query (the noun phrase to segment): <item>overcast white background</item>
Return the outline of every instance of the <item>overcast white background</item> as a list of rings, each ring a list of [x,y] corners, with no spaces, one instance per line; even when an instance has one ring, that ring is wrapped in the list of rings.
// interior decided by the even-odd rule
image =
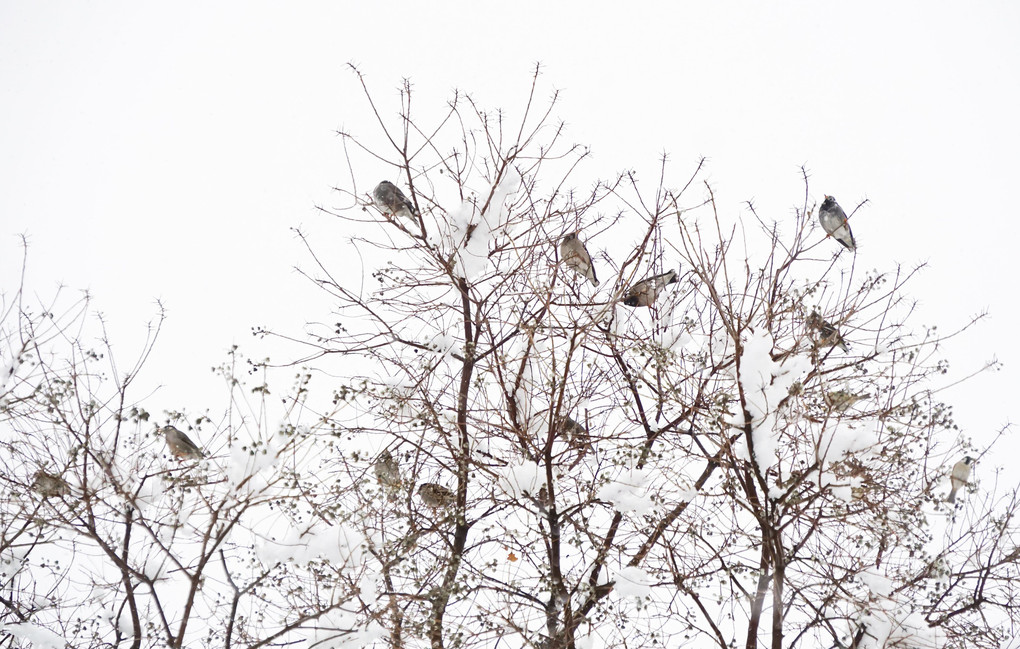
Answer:
[[[404,76],[413,80],[419,106],[443,104],[455,87],[472,93],[480,103],[519,115],[535,61],[544,64],[544,97],[554,88],[564,91],[557,115],[569,123],[569,140],[591,145],[595,157],[578,184],[631,167],[649,179],[662,152],[669,152],[678,181],[707,155],[708,175],[724,214],[739,215],[749,199],[766,218],[789,219],[804,195],[798,167],[809,167],[813,200],[833,193],[846,208],[871,199],[854,218],[859,270],[930,263],[911,291],[921,302],[918,322],[949,330],[987,309],[992,316],[946,351],[958,378],[996,357],[1006,365],[948,394],[965,433],[983,439],[1010,420],[1020,383],[1020,355],[1016,350],[1016,246],[1020,238],[1016,202],[1020,173],[1020,6],[1017,2],[948,3],[659,3],[625,8],[624,3],[164,3],[0,3],[0,290],[14,289],[20,257],[18,233],[29,234],[29,286],[44,297],[59,283],[92,291],[109,324],[114,345],[124,362],[138,351],[157,298],[168,308],[168,321],[143,381],[162,386],[146,406],[217,410],[225,406],[210,370],[234,342],[253,357],[265,354],[249,330],[255,324],[291,332],[326,312],[325,296],[305,284],[291,268],[307,261],[290,228],[300,225],[316,235],[319,248],[344,254],[342,230],[313,207],[337,203],[329,189],[345,180],[338,128],[369,133],[363,98],[346,64],[355,61],[392,117],[398,108],[396,90]],[[366,190],[388,173],[380,167],[363,170]]]

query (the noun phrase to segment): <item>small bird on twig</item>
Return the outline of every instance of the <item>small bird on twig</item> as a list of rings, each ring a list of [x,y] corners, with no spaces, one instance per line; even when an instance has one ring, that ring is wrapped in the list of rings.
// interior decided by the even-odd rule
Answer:
[[[630,288],[623,301],[624,305],[632,307],[650,307],[656,300],[659,293],[666,285],[677,282],[677,271],[671,270],[668,272],[646,278],[642,280]]]
[[[373,197],[375,205],[382,211],[387,214],[393,216],[401,215],[410,218],[416,217],[418,213],[414,205],[403,193],[397,186],[388,181],[384,180],[377,185],[373,191]]]
[[[565,235],[560,244],[560,258],[570,268],[579,274],[587,278],[594,286],[598,286],[599,282],[596,276],[590,255],[585,246],[578,237],[578,231]]]
[[[434,510],[451,507],[455,501],[455,497],[452,491],[445,487],[435,483],[424,483],[419,486],[417,492],[424,504]]]
[[[60,477],[46,472],[40,469],[34,474],[31,489],[44,498],[57,497],[70,494],[70,488],[67,482]]]
[[[835,326],[825,320],[816,312],[812,312],[808,318],[807,323],[810,328],[818,330],[821,335],[818,341],[818,345],[833,346],[837,345],[845,352],[849,352],[849,346],[838,331]]]
[[[843,390],[829,391],[823,395],[827,405],[837,412],[845,412],[858,401],[868,398],[868,394],[859,395]]]
[[[827,195],[819,210],[819,221],[824,230],[850,251],[856,250],[856,244],[851,231],[846,214],[833,197]]]
[[[168,425],[159,430],[164,435],[168,447],[173,455],[180,459],[200,459],[205,456],[201,449],[190,438],[187,434],[179,430],[172,425]]]
[[[973,460],[970,456],[965,456],[962,460],[958,461],[953,467],[951,473],[951,490],[946,500],[950,503],[954,503],[959,489],[968,484],[968,481],[971,471]]]
[[[587,448],[590,444],[589,432],[585,426],[571,417],[564,415],[559,419],[559,431],[565,435],[570,446],[577,448]]]
[[[388,449],[384,449],[377,458],[374,465],[374,472],[379,483],[388,491],[395,491],[400,489],[401,485],[401,480],[398,463],[392,456]]]

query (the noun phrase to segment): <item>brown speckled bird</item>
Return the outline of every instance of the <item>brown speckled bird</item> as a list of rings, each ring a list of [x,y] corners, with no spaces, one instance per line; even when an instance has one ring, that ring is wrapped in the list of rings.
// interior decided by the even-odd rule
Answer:
[[[560,244],[560,258],[567,266],[590,281],[592,285],[597,287],[599,282],[596,276],[590,255],[585,246],[578,237],[578,231],[565,235]]]
[[[590,442],[589,432],[584,425],[569,416],[562,416],[559,422],[559,429],[566,437],[570,446],[576,448],[583,448],[589,446]]]
[[[164,435],[168,447],[173,455],[180,459],[201,459],[204,455],[200,448],[191,440],[187,434],[179,430],[172,425],[168,425],[159,430]]]
[[[455,501],[455,497],[452,491],[445,487],[435,483],[422,483],[417,490],[418,495],[426,506],[435,509],[447,508],[453,505]]]
[[[43,470],[38,470],[33,477],[32,490],[44,498],[57,497],[70,494],[70,488],[66,481],[60,477],[50,474]]]
[[[837,412],[845,412],[857,402],[868,397],[868,394],[861,395],[852,393],[844,390],[837,390],[828,392],[824,394],[824,400],[828,406]]]
[[[818,341],[818,345],[823,346],[838,346],[845,352],[849,352],[849,346],[838,331],[835,326],[825,320],[816,312],[812,312],[808,318],[807,323],[810,329],[818,330],[820,334]]]
[[[677,271],[671,270],[662,274],[646,278],[642,280],[630,288],[623,301],[624,305],[632,307],[650,307],[655,301],[659,293],[666,285],[677,282]]]
[[[379,483],[388,491],[395,490],[399,490],[401,486],[401,480],[398,462],[392,456],[388,449],[384,449],[377,458],[374,464],[374,472]]]

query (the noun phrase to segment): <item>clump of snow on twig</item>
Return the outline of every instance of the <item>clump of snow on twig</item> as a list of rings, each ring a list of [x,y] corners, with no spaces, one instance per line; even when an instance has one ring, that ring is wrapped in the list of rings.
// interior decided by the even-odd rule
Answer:
[[[629,566],[623,568],[615,574],[615,582],[614,589],[619,595],[635,597],[644,597],[650,594],[653,581],[649,575],[639,567],[633,566]]]
[[[35,649],[62,649],[69,644],[59,635],[41,627],[26,622],[22,623],[4,625],[0,630],[13,636],[18,639],[30,642]]]
[[[522,181],[521,177],[512,167],[508,167],[503,177],[487,198],[488,204],[483,203],[477,210],[474,204],[465,202],[451,212],[451,242],[456,249],[455,260],[457,273],[468,280],[473,279],[487,272],[491,266],[488,252],[494,235],[506,226],[510,214],[507,205],[507,199],[517,193]]]
[[[649,497],[649,490],[647,486],[650,481],[650,474],[648,470],[632,469],[602,487],[598,492],[598,498],[611,503],[619,512],[634,512],[640,514],[651,513],[654,509],[654,505]]]
[[[500,477],[500,483],[507,494],[514,498],[520,498],[524,496],[536,497],[542,487],[546,485],[546,481],[541,469],[538,464],[531,462],[527,462],[517,465],[509,465],[502,470]]]
[[[774,342],[770,333],[764,330],[750,333],[743,343],[738,366],[738,377],[752,425],[752,442],[754,446],[754,458],[763,473],[778,463],[778,437],[776,429],[776,409],[780,402],[788,396],[790,388],[794,383],[803,379],[811,369],[810,359],[798,356],[789,356],[775,362],[771,356]]]

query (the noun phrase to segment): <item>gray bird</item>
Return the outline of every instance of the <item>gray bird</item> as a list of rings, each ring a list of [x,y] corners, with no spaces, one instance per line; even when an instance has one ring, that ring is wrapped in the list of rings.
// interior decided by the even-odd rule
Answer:
[[[947,499],[949,503],[954,503],[958,490],[967,484],[971,471],[973,460],[970,456],[966,456],[953,466],[951,474],[951,490]]]
[[[838,346],[845,352],[849,352],[849,346],[838,331],[835,326],[825,320],[816,312],[812,312],[808,318],[807,323],[810,328],[818,330],[821,335],[818,341],[818,345],[833,346]]]
[[[374,465],[374,472],[378,481],[386,490],[390,491],[399,490],[401,486],[401,480],[398,463],[392,456],[388,449],[384,449],[377,458]]]
[[[50,474],[45,471],[40,469],[34,474],[31,489],[44,498],[57,497],[70,494],[70,488],[66,481],[60,477]]]
[[[445,487],[435,483],[422,483],[417,490],[418,495],[425,505],[433,509],[447,508],[453,505],[455,501],[455,497],[452,491]]]
[[[824,230],[850,251],[855,251],[856,245],[848,221],[846,214],[833,197],[827,195],[819,210],[819,221]]]
[[[393,216],[403,216],[408,218],[412,218],[418,214],[413,204],[396,185],[388,181],[384,180],[377,185],[373,191],[373,197],[375,205],[384,213]]]
[[[162,428],[160,431],[165,437],[166,442],[172,454],[180,459],[201,459],[204,455],[200,448],[183,432],[171,425]]]
[[[560,244],[560,259],[570,268],[579,274],[587,278],[594,286],[598,286],[599,282],[596,276],[590,255],[585,246],[578,238],[578,232],[574,232],[566,235],[562,240]]]
[[[677,271],[671,270],[665,273],[647,278],[642,280],[630,288],[623,301],[624,305],[632,307],[650,307],[656,300],[659,293],[666,285],[677,282]]]
[[[829,391],[823,395],[825,402],[834,410],[841,413],[846,411],[858,401],[868,398],[868,394],[861,395],[852,393],[844,390]]]

